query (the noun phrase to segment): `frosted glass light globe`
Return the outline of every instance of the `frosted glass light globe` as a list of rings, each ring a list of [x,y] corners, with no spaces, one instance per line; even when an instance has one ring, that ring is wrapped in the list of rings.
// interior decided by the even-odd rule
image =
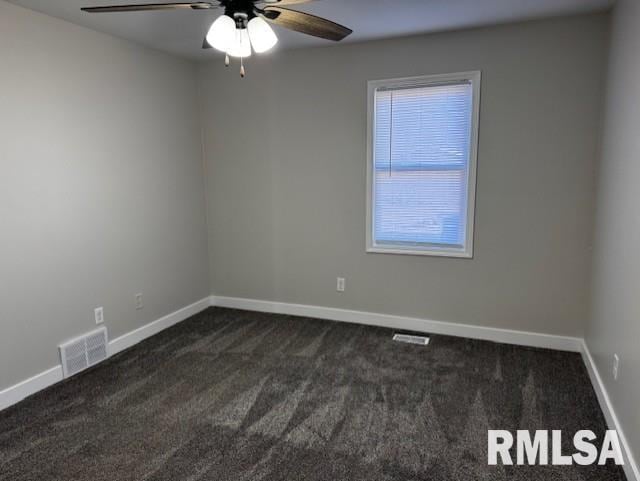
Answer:
[[[270,26],[262,17],[255,17],[248,22],[248,32],[253,48],[256,53],[263,53],[274,47],[277,43],[278,39],[272,28]]]
[[[214,48],[223,52],[227,52],[235,40],[236,30],[236,23],[230,16],[223,15],[218,17],[212,25],[206,37],[207,42]]]

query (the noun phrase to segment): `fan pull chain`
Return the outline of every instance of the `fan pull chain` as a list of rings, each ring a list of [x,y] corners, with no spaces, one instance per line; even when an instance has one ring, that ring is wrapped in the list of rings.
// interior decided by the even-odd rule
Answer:
[[[245,74],[244,61],[243,63],[244,58],[240,55],[240,74],[241,78],[245,78]],[[241,47],[242,46],[243,40],[243,38],[240,32],[240,30],[237,30],[240,36],[239,39]],[[243,21],[242,25],[245,29],[246,27],[246,26]]]
[[[225,66],[228,67],[229,67],[230,63],[230,58],[228,54],[226,54],[225,59]]]

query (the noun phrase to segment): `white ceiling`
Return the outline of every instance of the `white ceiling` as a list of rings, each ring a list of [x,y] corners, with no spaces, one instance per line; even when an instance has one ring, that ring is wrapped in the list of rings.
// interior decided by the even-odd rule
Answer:
[[[611,7],[615,0],[316,0],[311,3],[297,6],[297,9],[325,17],[352,28],[355,32],[344,41],[350,42],[477,26],[505,23],[514,21],[604,10]],[[175,54],[194,59],[206,59],[218,54],[212,51],[203,51],[201,47],[205,34],[213,20],[220,14],[221,10],[201,11],[174,11],[88,14],[81,11],[79,7],[133,3],[168,2],[168,0],[8,0],[13,3],[107,33]],[[326,45],[334,43],[275,27],[280,40],[278,48],[291,48]]]

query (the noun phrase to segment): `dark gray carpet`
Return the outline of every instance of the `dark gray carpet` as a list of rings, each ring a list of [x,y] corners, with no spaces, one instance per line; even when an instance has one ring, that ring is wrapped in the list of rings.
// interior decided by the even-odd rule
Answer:
[[[487,429],[561,429],[572,435],[579,429],[590,429],[602,436],[606,425],[579,355],[439,336],[434,336],[429,347],[393,343],[388,329],[215,308],[200,314],[148,340],[93,369],[34,396],[0,414],[0,480],[201,480],[276,481],[280,480],[331,481],[426,480],[546,480],[601,481],[625,479],[619,467],[488,467],[486,460]],[[573,452],[568,438],[565,448]]]

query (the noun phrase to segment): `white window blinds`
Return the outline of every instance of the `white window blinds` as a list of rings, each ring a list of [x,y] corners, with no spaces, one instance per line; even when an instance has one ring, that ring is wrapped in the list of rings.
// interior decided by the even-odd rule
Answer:
[[[467,252],[470,197],[473,191],[470,187],[470,173],[474,132],[474,88],[472,79],[458,79],[410,86],[380,86],[373,89],[374,101],[372,192],[372,228],[373,244],[379,248],[385,247],[410,250],[446,250]]]

